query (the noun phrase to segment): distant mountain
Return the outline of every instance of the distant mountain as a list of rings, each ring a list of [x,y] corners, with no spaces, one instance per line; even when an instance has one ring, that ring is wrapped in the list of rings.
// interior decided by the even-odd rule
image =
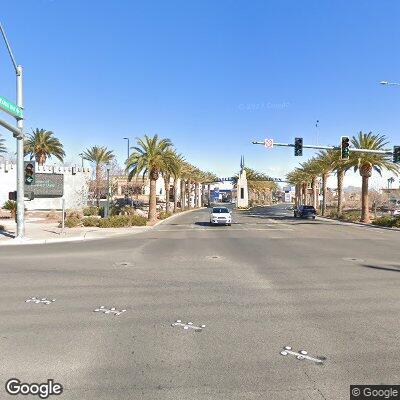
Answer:
[[[349,193],[358,192],[356,193],[360,192],[361,188],[362,187],[352,186],[348,186],[343,189],[345,193]]]

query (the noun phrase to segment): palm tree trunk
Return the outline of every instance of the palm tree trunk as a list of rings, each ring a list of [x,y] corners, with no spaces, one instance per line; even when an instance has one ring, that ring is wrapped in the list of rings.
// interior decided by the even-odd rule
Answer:
[[[177,189],[178,185],[177,184],[177,180],[178,179],[174,178],[173,189],[174,187],[174,201],[173,212],[175,213],[177,209]]]
[[[199,197],[198,199],[199,193],[199,183],[197,182],[195,182],[195,189],[194,204],[196,209],[198,207],[198,203]]]
[[[301,201],[301,186],[300,184],[296,184],[295,189],[295,206],[298,207],[300,205]]]
[[[169,213],[170,207],[169,201],[170,197],[170,176],[166,176],[164,179],[165,192],[166,204],[166,210],[165,208],[166,213]]]
[[[326,212],[326,204],[327,186],[327,180],[328,176],[327,174],[323,174],[322,177],[322,197],[323,195],[322,202],[322,208],[321,212],[322,216],[324,216]]]
[[[313,177],[311,182],[312,192],[312,204],[315,209],[317,209],[317,198],[316,181],[316,177]]]
[[[362,198],[361,196],[362,203],[361,216],[361,220],[359,221],[366,223],[370,223],[369,206],[368,188],[369,184],[369,176],[363,175],[362,178]]]
[[[46,154],[42,153],[39,153],[36,158],[37,158],[37,161],[39,166],[43,166],[46,161]]]
[[[307,183],[303,183],[302,186],[302,195],[303,197],[302,204],[306,205],[307,203],[307,185],[308,187]]]
[[[190,210],[192,208],[191,205],[191,182],[190,179],[187,183],[186,187],[187,193],[188,209]]]
[[[156,219],[156,210],[157,206],[156,201],[156,179],[153,179],[153,178],[150,173],[150,186],[149,205],[149,210],[148,217],[149,221],[152,221]]]
[[[95,177],[96,184],[95,185],[95,190],[96,202],[98,208],[100,205],[100,164],[96,164],[95,173],[96,176]]]
[[[343,190],[344,174],[344,170],[337,170],[337,194],[338,198],[337,207],[337,212],[339,215],[342,214],[343,208]]]
[[[184,179],[182,179],[181,182],[181,210],[185,210],[186,208],[186,183]]]

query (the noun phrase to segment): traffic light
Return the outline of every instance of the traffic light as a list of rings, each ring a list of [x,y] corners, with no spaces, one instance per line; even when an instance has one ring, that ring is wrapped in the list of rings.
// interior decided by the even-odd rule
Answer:
[[[349,157],[349,151],[350,141],[349,137],[346,136],[342,136],[341,139],[341,159],[348,159]]]
[[[25,183],[26,185],[30,185],[34,184],[35,178],[35,162],[25,162]]]
[[[299,138],[297,137],[295,138],[294,149],[294,155],[297,156],[302,156],[303,154],[303,138]]]
[[[400,163],[400,146],[394,146],[393,151],[393,163]]]

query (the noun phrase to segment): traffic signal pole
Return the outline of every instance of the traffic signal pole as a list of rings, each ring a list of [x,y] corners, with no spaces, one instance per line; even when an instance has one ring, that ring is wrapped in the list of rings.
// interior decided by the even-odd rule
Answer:
[[[24,239],[25,233],[24,206],[24,145],[23,122],[23,116],[17,118],[17,127],[14,128],[4,121],[1,121],[1,125],[12,132],[17,141],[17,216],[17,233],[16,237],[20,239]],[[23,71],[22,66],[17,64],[3,27],[0,22],[0,30],[13,65],[16,73],[16,96],[17,106],[23,109]]]
[[[364,153],[382,154],[386,154],[390,155],[393,154],[393,150],[382,150],[362,149],[350,147],[349,146],[349,150],[353,152]],[[326,150],[339,150],[342,148],[339,146],[331,146],[309,145],[304,145],[303,143],[303,148],[315,149]],[[295,145],[294,144],[286,143],[278,143],[274,142],[273,147],[277,146],[278,147],[295,147]],[[265,141],[253,141],[252,144],[263,145],[265,145]]]
[[[23,134],[17,137],[17,238],[23,239],[25,235],[24,201],[24,138]],[[16,66],[17,82],[17,105],[23,109],[23,70],[21,65]],[[17,128],[23,133],[23,118],[17,120]]]

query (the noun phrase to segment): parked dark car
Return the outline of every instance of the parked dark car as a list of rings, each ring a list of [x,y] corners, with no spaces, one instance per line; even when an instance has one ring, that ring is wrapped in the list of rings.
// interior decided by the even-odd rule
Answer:
[[[310,218],[315,219],[316,217],[316,211],[314,207],[313,206],[305,205],[301,205],[294,209],[294,217],[297,218]]]

